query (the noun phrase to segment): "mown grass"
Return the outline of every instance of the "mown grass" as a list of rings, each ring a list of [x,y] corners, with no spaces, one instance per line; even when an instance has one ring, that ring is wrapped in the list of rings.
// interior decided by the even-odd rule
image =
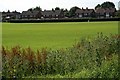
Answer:
[[[30,48],[22,48],[18,46],[8,49],[5,47],[2,48],[2,57],[3,62],[2,66],[3,66],[2,74],[3,78],[117,78],[119,77],[118,72],[119,74],[118,56],[120,48],[120,35],[114,35],[106,36],[101,33],[99,33],[96,37],[92,38],[84,38],[79,41],[71,47],[66,49],[54,50],[48,50],[44,48],[41,50],[39,50],[35,51]]]
[[[118,32],[118,22],[81,22],[83,23],[76,22],[72,22],[68,23],[22,23],[2,23],[2,43],[4,46],[8,46],[8,48],[10,48],[14,46],[18,45],[25,48],[31,45],[32,49],[39,49],[45,47],[51,48],[54,49],[66,48],[71,46],[81,38],[85,37],[89,37],[96,36],[96,33],[101,32],[103,32],[103,34],[108,35],[111,33],[113,34],[117,34]]]

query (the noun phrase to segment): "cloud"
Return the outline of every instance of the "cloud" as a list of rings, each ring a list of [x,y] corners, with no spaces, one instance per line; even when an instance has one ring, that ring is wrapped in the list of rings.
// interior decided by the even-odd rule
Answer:
[[[0,0],[0,11],[3,10],[8,10],[9,9],[13,11],[14,10],[23,11],[29,9],[29,8],[39,6],[43,9],[51,9],[56,7],[67,8],[69,9],[74,6],[82,7],[86,8],[85,7],[93,8],[98,4],[100,4],[106,1],[106,0]],[[116,5],[117,8],[118,4],[117,4],[119,0],[107,0],[108,1],[114,2]]]

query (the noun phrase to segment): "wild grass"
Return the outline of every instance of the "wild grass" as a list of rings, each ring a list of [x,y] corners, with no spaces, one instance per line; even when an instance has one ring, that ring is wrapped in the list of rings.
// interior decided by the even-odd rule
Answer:
[[[92,38],[84,38],[82,39],[71,47],[72,48],[65,48],[67,49],[62,48],[58,50],[48,50],[45,48],[43,48],[40,50],[35,51],[30,48],[31,47],[26,48],[22,48],[18,46],[14,47],[10,48],[12,49],[7,49],[7,48],[3,46],[2,48],[3,68],[2,74],[3,78],[23,78],[21,77],[28,78],[118,78],[119,69],[118,66],[118,56],[120,48],[120,35],[114,35],[106,36],[101,33],[99,33],[96,37]]]

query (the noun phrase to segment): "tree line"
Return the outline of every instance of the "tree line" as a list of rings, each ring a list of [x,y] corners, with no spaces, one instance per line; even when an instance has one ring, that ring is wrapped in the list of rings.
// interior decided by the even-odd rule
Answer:
[[[75,15],[75,13],[77,9],[81,9],[79,7],[75,6],[73,7],[71,7],[70,10],[66,9],[60,9],[60,7],[58,7],[54,8],[56,9],[52,8],[52,11],[57,10],[62,10],[66,12],[65,15],[65,16],[70,17],[76,16]],[[95,7],[95,9],[101,8],[105,8],[103,9],[108,8],[115,8],[115,4],[113,2],[105,1],[107,2],[103,2],[102,4],[97,4]],[[40,7],[36,6],[38,7],[28,9],[28,11],[37,10],[41,10],[42,12],[42,8],[39,6]]]

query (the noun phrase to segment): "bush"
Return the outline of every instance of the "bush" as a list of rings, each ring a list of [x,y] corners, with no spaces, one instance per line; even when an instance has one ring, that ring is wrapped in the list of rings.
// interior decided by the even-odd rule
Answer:
[[[99,33],[97,37],[89,39],[83,39],[73,46],[73,47],[66,49],[55,50],[55,51],[48,50],[44,48],[40,50],[34,51],[30,48],[24,49],[18,46],[8,49],[4,47],[2,47],[3,67],[2,76],[5,78],[18,78],[31,76],[32,77],[37,75],[38,76],[56,75],[62,77],[62,76],[65,77],[71,77],[90,78],[118,78],[118,54],[120,49],[119,44],[120,46],[120,35],[115,35],[105,36],[101,33]],[[75,73],[77,74],[72,74]]]

